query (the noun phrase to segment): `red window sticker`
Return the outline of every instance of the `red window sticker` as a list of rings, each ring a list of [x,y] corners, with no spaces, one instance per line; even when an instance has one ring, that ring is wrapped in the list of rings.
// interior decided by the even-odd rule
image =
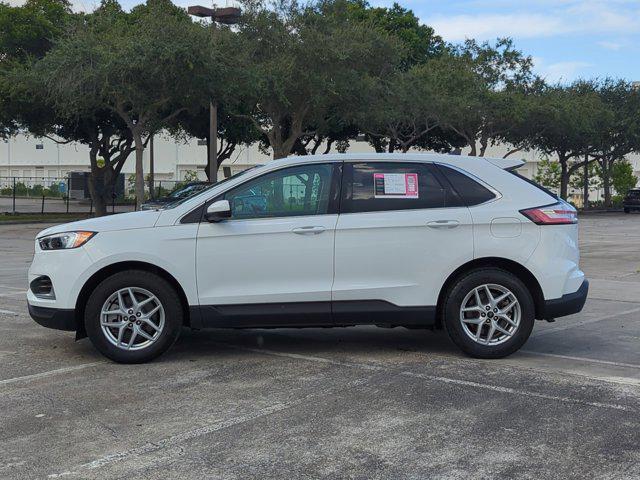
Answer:
[[[395,173],[374,173],[374,198],[419,198],[418,177],[418,173],[405,173],[401,174]]]

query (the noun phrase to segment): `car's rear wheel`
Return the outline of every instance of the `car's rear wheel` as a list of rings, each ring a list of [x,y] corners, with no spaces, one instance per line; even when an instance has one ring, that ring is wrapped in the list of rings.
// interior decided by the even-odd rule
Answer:
[[[166,351],[177,339],[183,323],[183,310],[176,291],[168,282],[161,277],[150,272],[135,270],[129,270],[114,274],[101,282],[89,297],[85,311],[85,326],[88,336],[96,348],[108,358],[121,363],[141,363],[151,360]]]
[[[623,208],[625,214],[631,213],[630,212],[630,208],[625,207],[624,210]]]
[[[445,316],[443,322],[447,332],[452,341],[467,354],[479,358],[499,358],[507,356],[516,351],[526,342],[531,333],[535,320],[535,311],[531,294],[525,285],[515,275],[500,269],[489,268],[474,270],[462,276],[454,283],[445,299],[443,311]]]

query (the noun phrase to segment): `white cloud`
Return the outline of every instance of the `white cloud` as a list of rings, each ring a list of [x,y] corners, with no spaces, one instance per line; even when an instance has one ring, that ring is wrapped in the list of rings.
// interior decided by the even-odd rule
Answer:
[[[603,48],[610,50],[617,51],[623,48],[625,46],[621,43],[609,41],[600,41],[596,43]]]
[[[466,38],[487,39],[507,36],[517,38],[522,38],[555,35],[562,27],[562,23],[559,19],[539,14],[481,14],[479,15],[471,15],[443,16],[427,19],[426,23],[433,27],[437,34],[450,41],[460,41]]]
[[[620,35],[640,32],[640,2],[589,0],[573,0],[544,5],[540,5],[532,2],[523,5],[515,4],[513,13],[493,13],[489,11],[476,14],[440,15],[428,16],[423,19],[425,23],[434,27],[437,33],[447,40],[456,41],[472,38],[483,40],[504,36],[519,38],[546,37],[567,34],[581,33],[589,35],[614,32]]]
[[[553,84],[559,82],[565,83],[574,80],[580,76],[578,71],[593,66],[593,64],[582,61],[564,61],[545,65],[542,59],[534,59],[537,72],[548,82]]]

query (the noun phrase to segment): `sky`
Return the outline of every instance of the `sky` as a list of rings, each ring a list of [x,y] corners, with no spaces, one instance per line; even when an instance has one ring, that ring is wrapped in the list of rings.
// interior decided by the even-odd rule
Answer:
[[[414,11],[423,23],[432,26],[441,37],[450,42],[459,42],[467,38],[490,40],[506,36],[513,38],[518,49],[533,57],[536,72],[552,83],[559,82],[567,83],[579,78],[611,77],[640,81],[640,0],[397,0],[399,4]],[[98,4],[99,0],[72,0],[75,10],[91,10]],[[177,5],[186,6],[193,3],[210,6],[212,0],[173,0]],[[368,0],[372,6],[391,6],[394,0]],[[125,8],[129,8],[143,0],[119,0]],[[217,0],[218,6],[237,4],[234,0]],[[20,4],[23,0],[8,0],[13,4]]]

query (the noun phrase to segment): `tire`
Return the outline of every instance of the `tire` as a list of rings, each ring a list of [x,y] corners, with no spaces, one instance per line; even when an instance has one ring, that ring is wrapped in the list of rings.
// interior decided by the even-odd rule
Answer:
[[[526,286],[515,275],[497,268],[484,268],[470,271],[456,280],[446,295],[443,306],[443,324],[451,340],[466,354],[476,358],[503,358],[520,349],[530,336],[535,320],[535,309],[531,294]],[[485,285],[489,288],[492,298],[496,301],[505,296],[498,304],[492,302],[487,295]],[[494,324],[511,334],[507,335],[497,329]],[[516,304],[507,310],[514,300],[518,300]],[[476,291],[480,297],[480,308],[478,308],[478,299]],[[480,339],[476,338],[480,327]],[[462,312],[463,304],[468,311]],[[494,331],[489,339],[492,327]],[[491,306],[488,312],[486,306]],[[463,316],[466,321],[462,321]]]
[[[624,213],[626,214],[630,213],[631,209],[630,211],[630,208],[625,207],[624,209]]]
[[[177,340],[183,324],[183,308],[176,291],[164,278],[150,272],[138,270],[127,270],[115,274],[102,281],[91,294],[87,302],[84,321],[87,334],[95,348],[107,357],[119,363],[142,363],[150,361],[168,350]],[[125,304],[125,315],[120,315],[122,302]],[[139,304],[138,308],[133,304],[131,294]],[[103,315],[102,311],[113,311],[114,313]]]

